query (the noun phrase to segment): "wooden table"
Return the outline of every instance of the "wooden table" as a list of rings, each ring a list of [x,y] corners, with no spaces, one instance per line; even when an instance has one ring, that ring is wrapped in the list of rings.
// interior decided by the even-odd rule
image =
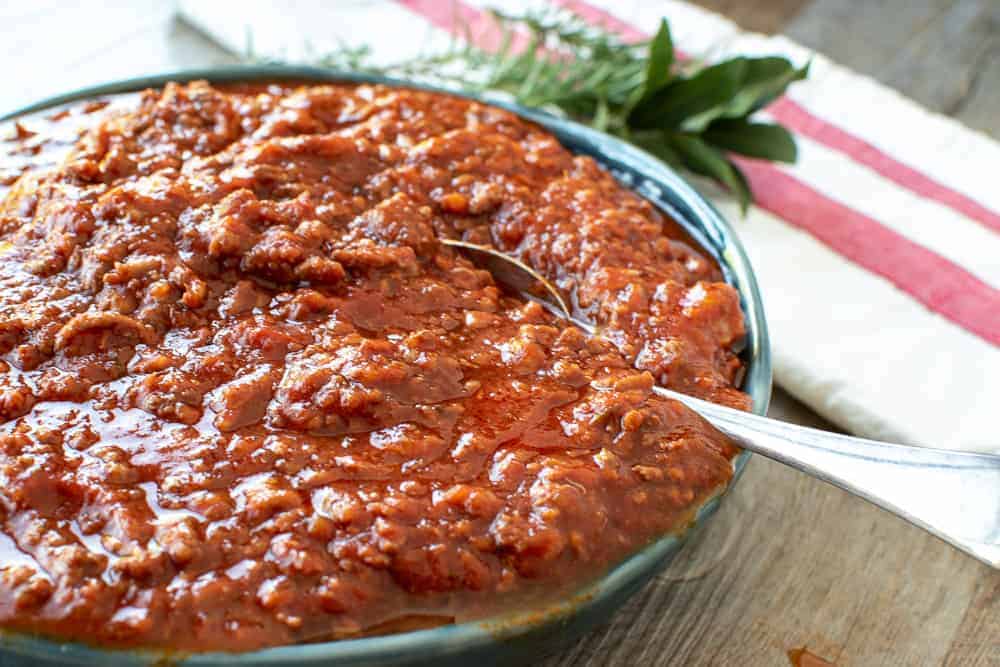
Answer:
[[[782,665],[788,649],[803,647],[840,665],[1000,665],[1000,575],[920,531],[840,491],[755,456],[740,483],[712,523],[692,540],[672,566],[610,619],[608,625],[544,664],[548,667],[579,665]],[[927,105],[1000,138],[1000,3],[992,0],[698,0],[749,28],[784,33],[854,68],[873,75]],[[92,15],[94,7],[43,1],[0,5],[0,49],[4,64],[4,84],[0,89],[0,109],[10,109],[35,99],[91,83],[173,69],[233,62],[234,58],[173,17],[169,2],[106,2],[99,18]],[[828,428],[817,416],[778,389],[770,413],[780,419]]]

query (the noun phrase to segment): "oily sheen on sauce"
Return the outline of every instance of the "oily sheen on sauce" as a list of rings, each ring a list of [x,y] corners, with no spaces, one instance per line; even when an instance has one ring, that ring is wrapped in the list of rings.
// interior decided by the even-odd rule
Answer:
[[[3,628],[117,647],[159,647],[180,650],[236,650],[353,636],[407,617],[475,619],[582,583],[637,548],[688,521],[694,508],[729,481],[735,447],[686,407],[650,393],[654,382],[743,409],[750,400],[734,387],[741,365],[732,349],[745,334],[737,294],[670,222],[586,157],[574,156],[543,130],[495,107],[442,94],[376,86],[284,84],[217,88],[200,82],[147,91],[126,102],[77,105],[50,118],[15,125],[0,147],[0,614]],[[443,236],[490,244],[520,257],[570,293],[581,315],[601,324],[602,336],[589,337],[530,303],[501,292],[490,276],[438,241]]]

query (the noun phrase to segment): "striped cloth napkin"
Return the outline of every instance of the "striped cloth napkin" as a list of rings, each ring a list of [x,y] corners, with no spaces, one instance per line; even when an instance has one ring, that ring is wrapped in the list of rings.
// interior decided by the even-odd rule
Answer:
[[[745,33],[723,18],[680,1],[550,0],[620,33],[626,40],[643,39],[663,15],[669,18],[677,46],[683,53],[711,61],[733,54],[786,54],[801,63],[812,57],[811,75],[765,113],[790,128],[799,139],[800,159],[794,167],[743,161],[758,202],[743,220],[734,201],[709,184],[698,184],[734,225],[747,247],[760,281],[772,335],[777,383],[828,419],[857,434],[879,439],[967,450],[1000,452],[1000,229],[999,144],[948,119],[929,112],[888,89],[786,39]],[[243,53],[249,33],[258,52],[297,60],[339,43],[371,43],[377,58],[392,61],[447,42],[459,22],[481,26],[488,0],[407,0],[336,3],[302,0],[290,10],[259,0],[218,3],[181,1],[184,16],[229,49]],[[507,12],[546,5],[545,0],[503,0]]]

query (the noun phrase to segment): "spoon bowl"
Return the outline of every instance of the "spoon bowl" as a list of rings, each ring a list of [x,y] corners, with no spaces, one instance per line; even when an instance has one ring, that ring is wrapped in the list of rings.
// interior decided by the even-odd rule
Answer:
[[[941,538],[961,550],[996,569],[1000,569],[1000,456],[923,448],[857,438],[794,425],[736,410],[657,386],[654,393],[686,404],[743,447],[841,488],[868,501]],[[479,267],[490,272],[500,286],[542,303],[553,313],[594,336],[599,333],[595,326],[574,317],[560,291],[532,267],[496,249],[446,238],[442,243],[459,250]]]

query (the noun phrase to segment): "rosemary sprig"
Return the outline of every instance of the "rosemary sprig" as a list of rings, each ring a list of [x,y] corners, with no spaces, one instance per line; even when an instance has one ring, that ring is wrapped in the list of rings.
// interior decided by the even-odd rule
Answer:
[[[747,179],[731,157],[734,153],[764,160],[794,162],[798,151],[793,137],[783,126],[752,121],[752,116],[782,94],[790,84],[807,76],[808,66],[797,68],[785,57],[738,57],[710,66],[678,64],[667,20],[662,20],[654,37],[645,43],[625,43],[608,31],[591,25],[572,13],[558,10],[512,15],[491,9],[503,37],[499,48],[492,52],[474,46],[471,39],[455,40],[448,49],[387,66],[372,65],[369,48],[342,48],[316,58],[320,65],[427,80],[474,92],[498,92],[511,96],[522,105],[541,108],[576,120],[636,144],[672,165],[718,181],[733,193],[744,211],[753,198]]]

